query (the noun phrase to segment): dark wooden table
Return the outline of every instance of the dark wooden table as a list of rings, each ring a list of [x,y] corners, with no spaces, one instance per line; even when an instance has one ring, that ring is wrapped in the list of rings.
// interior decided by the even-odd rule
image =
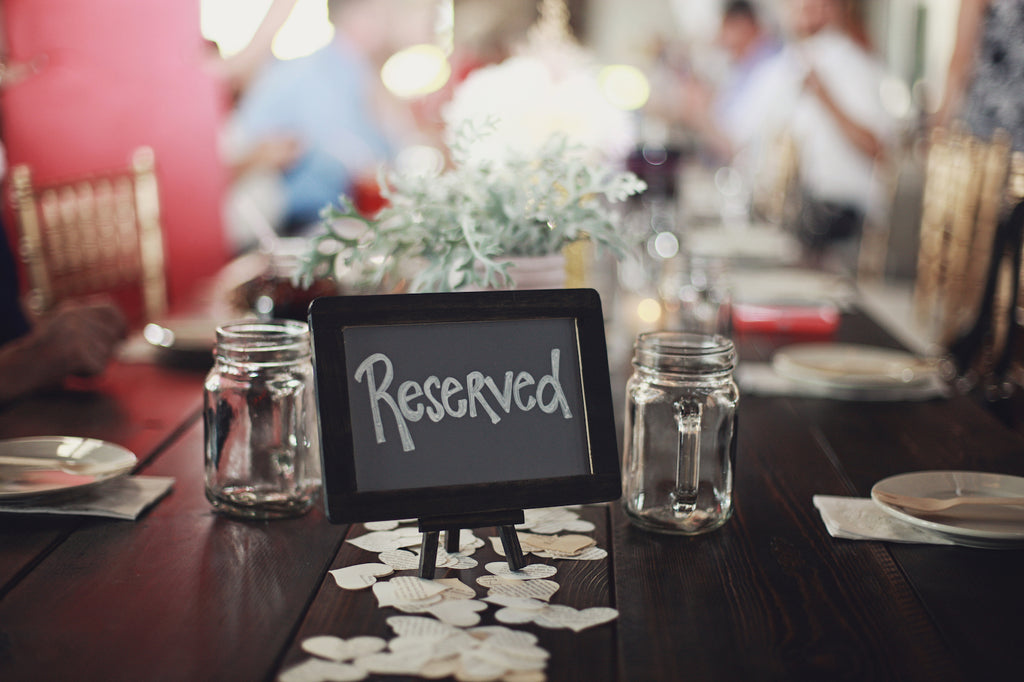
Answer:
[[[1024,440],[968,397],[920,403],[858,403],[744,396],[741,405],[734,519],[714,534],[690,539],[649,534],[629,526],[617,504],[590,506],[583,513],[596,524],[595,539],[610,552],[607,562],[556,562],[561,588],[552,603],[618,608],[619,620],[579,633],[526,626],[552,654],[547,671],[549,680],[965,680],[1019,677],[1024,639],[1024,550],[995,550],[837,540],[828,535],[811,503],[814,493],[866,496],[873,482],[892,474],[921,469],[966,469],[1024,475]],[[142,365],[116,365],[97,383],[0,409],[0,437],[59,434],[99,437],[125,445],[140,456],[139,473],[175,476],[174,492],[136,521],[65,517],[0,515],[0,680],[268,680],[306,657],[299,644],[312,635],[391,635],[384,620],[396,611],[378,608],[370,591],[343,592],[326,571],[376,558],[342,540],[362,528],[329,525],[319,509],[298,520],[242,523],[213,515],[202,493],[201,372]],[[893,341],[862,315],[846,317],[836,339],[894,345]],[[742,359],[766,359],[786,338],[748,337],[740,340]],[[469,584],[484,571],[480,567],[456,575]],[[489,547],[477,551],[482,564],[495,559]],[[494,622],[492,606],[483,622]]]

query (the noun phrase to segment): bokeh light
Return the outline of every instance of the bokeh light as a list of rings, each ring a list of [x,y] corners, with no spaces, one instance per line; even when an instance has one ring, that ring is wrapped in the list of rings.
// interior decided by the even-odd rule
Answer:
[[[385,63],[381,71],[381,78],[386,88],[398,97],[409,98],[427,95],[440,89],[446,84],[451,74],[451,67],[443,50],[435,45],[427,44],[421,44],[408,47],[392,55]]]
[[[646,323],[655,323],[660,319],[662,312],[660,303],[654,299],[650,298],[645,298],[638,303],[637,309],[637,313],[640,320]]]
[[[604,66],[599,74],[599,84],[602,92],[611,104],[620,109],[628,111],[639,109],[647,103],[650,93],[649,81],[642,71],[633,66],[621,65]]]
[[[222,56],[228,57],[238,53],[248,45],[268,10],[273,0],[202,0],[200,4],[200,22],[203,37],[216,43]],[[308,55],[329,43],[333,38],[334,30],[327,17],[326,4],[323,0],[298,0],[287,19],[273,39],[271,48],[275,57],[286,60]]]

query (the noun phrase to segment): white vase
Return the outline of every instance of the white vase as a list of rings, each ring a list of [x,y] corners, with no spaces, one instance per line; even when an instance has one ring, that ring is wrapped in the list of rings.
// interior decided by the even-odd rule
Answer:
[[[541,256],[506,257],[497,261],[509,263],[508,274],[513,283],[509,283],[494,288],[517,289],[551,289],[564,288],[566,284],[566,259],[563,252]]]

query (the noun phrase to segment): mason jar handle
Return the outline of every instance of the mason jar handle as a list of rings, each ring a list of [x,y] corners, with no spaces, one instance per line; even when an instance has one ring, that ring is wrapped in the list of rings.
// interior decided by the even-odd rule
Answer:
[[[688,514],[696,510],[699,482],[701,427],[703,405],[699,402],[680,400],[673,403],[678,430],[676,473],[675,489],[671,493],[673,513]]]

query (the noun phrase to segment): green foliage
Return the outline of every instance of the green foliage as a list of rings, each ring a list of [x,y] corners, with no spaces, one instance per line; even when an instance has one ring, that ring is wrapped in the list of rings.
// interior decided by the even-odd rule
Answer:
[[[472,285],[486,287],[508,280],[507,264],[498,259],[508,256],[537,256],[558,253],[566,244],[585,238],[622,256],[625,248],[611,205],[644,190],[647,186],[631,172],[614,172],[586,161],[583,149],[570,145],[564,135],[554,135],[530,158],[515,154],[500,162],[472,161],[472,144],[490,132],[492,125],[479,129],[466,125],[458,131],[450,147],[453,167],[439,174],[381,172],[380,185],[387,204],[372,221],[361,217],[347,196],[322,211],[323,233],[314,237],[299,276],[308,284],[316,277],[337,272],[337,260],[362,272],[366,284],[377,285],[414,260],[421,265],[410,284],[413,291],[449,291]],[[347,236],[340,226],[355,220],[365,228],[356,236]]]

